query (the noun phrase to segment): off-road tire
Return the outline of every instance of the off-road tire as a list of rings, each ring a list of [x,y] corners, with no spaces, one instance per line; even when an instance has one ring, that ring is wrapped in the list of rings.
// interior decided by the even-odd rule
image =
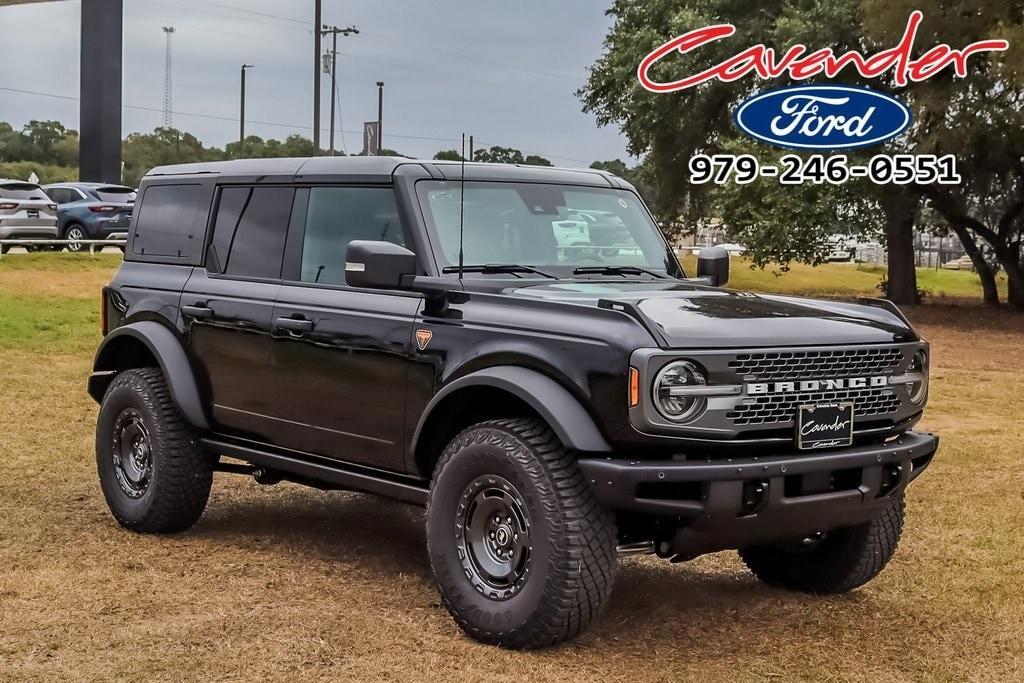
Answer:
[[[874,520],[861,524],[828,532],[821,541],[805,550],[777,545],[746,548],[739,551],[741,559],[757,577],[766,583],[788,589],[817,594],[835,594],[848,592],[870,581],[883,569],[895,552],[901,535],[904,519],[904,499],[900,496],[893,499]]]
[[[546,424],[534,418],[511,418],[483,422],[465,429],[448,444],[435,468],[427,509],[427,538],[429,559],[444,604],[460,628],[473,638],[486,643],[516,649],[539,648],[560,642],[579,634],[602,611],[612,591],[617,566],[615,517],[596,502],[577,464],[575,454],[565,447]],[[531,524],[529,560],[521,588],[500,601],[484,594],[489,591],[481,583],[474,586],[460,556],[458,524],[467,488],[488,475],[508,481],[520,495]]]
[[[139,368],[124,371],[116,376],[106,391],[99,413],[96,436],[97,467],[102,490],[111,513],[121,526],[139,533],[172,533],[186,530],[196,523],[206,506],[211,488],[214,458],[201,447],[197,432],[182,417],[172,399],[166,381],[159,369]],[[151,456],[151,474],[143,494],[133,497],[122,487],[115,463],[115,424],[125,411],[139,417],[148,434]]]

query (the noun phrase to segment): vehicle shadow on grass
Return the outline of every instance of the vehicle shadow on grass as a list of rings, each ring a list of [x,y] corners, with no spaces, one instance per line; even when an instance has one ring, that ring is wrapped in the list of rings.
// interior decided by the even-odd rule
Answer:
[[[301,555],[305,558],[330,562],[365,563],[366,567],[411,574],[425,580],[431,579],[427,556],[422,509],[370,495],[338,491],[320,492],[285,484],[274,488],[242,489],[243,496],[211,496],[210,504],[200,522],[190,533],[193,537],[228,544],[240,549],[253,548]]]
[[[314,492],[307,489],[269,489],[244,486],[233,487],[230,495],[214,495],[204,518],[189,534],[192,538],[241,550],[257,550],[329,563],[342,562],[369,572],[381,571],[383,580],[401,574],[415,577],[429,585],[433,582],[426,551],[423,511],[415,507],[367,495],[342,492]],[[708,623],[714,623],[721,636],[745,640],[751,630],[799,628],[799,620],[787,615],[787,607],[812,608],[871,599],[863,595],[816,597],[774,589],[759,582],[736,561],[725,555],[706,561],[676,565],[653,557],[620,559],[620,571],[609,607],[586,634],[563,647],[592,646],[609,639],[647,644],[658,641],[686,642],[696,646],[707,639]],[[749,617],[759,613],[758,626],[751,626]]]

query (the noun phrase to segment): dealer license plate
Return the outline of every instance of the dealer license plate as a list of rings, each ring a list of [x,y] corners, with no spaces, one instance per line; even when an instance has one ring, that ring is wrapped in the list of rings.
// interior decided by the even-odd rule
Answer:
[[[853,422],[854,404],[850,402],[825,404],[807,404],[799,406],[797,420],[797,444],[799,449],[818,449],[852,445],[853,435]]]

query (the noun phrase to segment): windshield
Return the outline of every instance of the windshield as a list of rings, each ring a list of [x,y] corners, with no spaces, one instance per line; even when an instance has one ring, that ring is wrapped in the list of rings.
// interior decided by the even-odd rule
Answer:
[[[463,212],[463,248],[465,265],[514,264],[533,267],[568,277],[575,268],[630,267],[674,275],[681,273],[659,230],[635,194],[624,190],[528,183],[486,182],[466,182]],[[460,223],[460,183],[456,181],[422,181],[417,184],[417,192],[441,269],[458,263]]]

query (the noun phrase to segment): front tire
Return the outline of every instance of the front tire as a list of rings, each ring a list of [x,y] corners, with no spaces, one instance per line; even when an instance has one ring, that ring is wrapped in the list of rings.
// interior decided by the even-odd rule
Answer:
[[[427,546],[432,567],[444,604],[458,625],[470,636],[482,642],[513,648],[538,648],[561,642],[578,634],[599,614],[611,594],[616,568],[616,530],[613,516],[597,503],[579,469],[574,454],[564,447],[548,426],[535,418],[518,418],[482,422],[461,432],[446,448],[435,469],[427,509]]]
[[[197,432],[182,418],[172,399],[165,380],[160,371],[154,367],[125,370],[115,377],[104,396],[99,415],[96,436],[97,469],[102,490],[111,513],[121,526],[140,533],[173,533],[188,529],[198,520],[205,508],[211,488],[214,459],[201,448]]]
[[[901,536],[904,519],[904,501],[902,495],[890,502],[875,519],[865,523],[823,533],[820,538],[809,538],[789,544],[780,544],[740,549],[740,556],[751,571],[762,581],[783,588],[817,594],[835,594],[848,592],[870,581],[882,570],[894,554]]]

